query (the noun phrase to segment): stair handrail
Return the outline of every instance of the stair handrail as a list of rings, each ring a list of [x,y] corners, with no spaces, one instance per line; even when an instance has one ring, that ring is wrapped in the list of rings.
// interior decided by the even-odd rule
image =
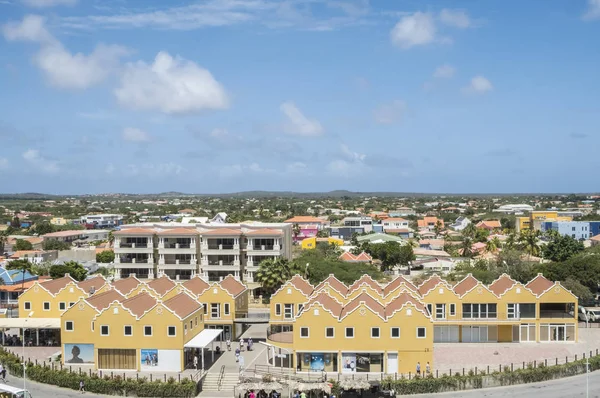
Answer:
[[[218,380],[217,385],[217,390],[220,391],[221,391],[225,370],[225,365],[222,365],[220,371]]]

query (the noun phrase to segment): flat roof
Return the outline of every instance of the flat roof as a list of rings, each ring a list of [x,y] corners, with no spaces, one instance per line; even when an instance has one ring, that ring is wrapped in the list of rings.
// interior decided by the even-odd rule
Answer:
[[[60,329],[61,322],[60,318],[0,318],[0,328],[23,328],[23,327],[31,329]]]
[[[184,347],[189,348],[205,348],[217,338],[223,331],[223,329],[204,329],[197,335],[188,342],[189,343],[184,344]]]

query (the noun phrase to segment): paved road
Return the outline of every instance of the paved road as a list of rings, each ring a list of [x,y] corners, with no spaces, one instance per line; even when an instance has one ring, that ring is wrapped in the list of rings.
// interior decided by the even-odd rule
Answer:
[[[81,398],[82,394],[77,391],[53,386],[45,384],[34,382],[27,380],[26,385],[27,388],[30,392],[33,398],[61,397],[73,398],[77,397]],[[8,385],[23,388],[23,379],[12,376],[8,376]],[[83,395],[90,398],[105,398],[110,396],[86,393]]]
[[[526,384],[517,386],[501,387],[466,391],[435,394],[425,394],[411,395],[411,397],[429,397],[444,398],[448,397],[465,398],[483,397],[498,398],[508,397],[515,398],[521,398],[542,397],[547,398],[586,397],[586,375],[580,375],[546,382]],[[589,398],[600,398],[600,372],[592,372],[589,376]]]

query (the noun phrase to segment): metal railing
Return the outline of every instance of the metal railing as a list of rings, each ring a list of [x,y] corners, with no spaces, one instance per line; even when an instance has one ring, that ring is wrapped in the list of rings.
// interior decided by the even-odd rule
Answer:
[[[219,376],[217,384],[217,390],[220,391],[221,391],[223,381],[224,377],[225,369],[225,365],[222,365],[219,374]]]

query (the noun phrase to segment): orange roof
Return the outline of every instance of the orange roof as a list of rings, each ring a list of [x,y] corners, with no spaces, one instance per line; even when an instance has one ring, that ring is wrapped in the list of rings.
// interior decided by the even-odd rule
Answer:
[[[398,296],[393,299],[386,307],[386,315],[388,316],[392,315],[395,311],[399,310],[403,305],[407,303],[412,303],[418,310],[425,311],[425,306],[418,300],[409,294],[404,292]]]
[[[72,282],[77,282],[67,274],[63,277],[47,281],[42,283],[41,286],[47,290],[52,294],[55,294]]]
[[[92,288],[95,292],[107,283],[104,277],[103,276],[98,274],[90,278],[83,281],[77,283],[77,284],[81,289],[87,293],[91,293]]]
[[[200,294],[206,290],[208,287],[209,289],[209,284],[203,280],[203,279],[198,276],[196,276],[187,281],[183,283],[183,287],[184,287],[194,294],[196,295]]]
[[[96,254],[106,251],[112,251],[114,250],[108,247],[105,247],[101,248],[95,247],[97,248],[95,250]]]
[[[345,296],[348,292],[348,288],[345,284],[340,281],[332,274],[331,274],[315,288],[315,290],[319,290],[321,288],[327,283],[334,289],[340,293]]]
[[[218,229],[208,230],[201,232],[201,235],[206,236],[238,236],[242,234],[242,233],[241,229],[219,228]]]
[[[324,221],[316,217],[312,216],[296,216],[284,221],[284,223],[315,223],[320,224],[324,223]]]
[[[135,227],[133,228],[124,228],[120,230],[116,231],[113,232],[113,235],[151,235],[155,234],[155,230],[150,228],[141,228]]]
[[[498,279],[487,287],[497,296],[503,294],[509,289],[516,283],[510,276],[506,274],[502,274]]]
[[[156,299],[149,294],[145,292],[143,292],[123,301],[122,304],[124,307],[128,309],[138,318],[145,314],[149,310],[156,305],[157,302]]]
[[[494,229],[501,228],[501,224],[499,220],[483,220],[485,221],[481,221],[475,226],[478,228]]]
[[[391,217],[384,220],[387,222],[391,222],[389,221],[393,222],[400,221],[404,222],[405,221],[409,221],[405,219],[400,217]]]
[[[299,275],[295,275],[291,278],[290,282],[291,284],[306,295],[309,296],[307,295],[313,294],[312,293],[314,289],[312,285],[307,281]]]
[[[157,235],[163,235],[182,236],[191,236],[198,235],[198,231],[194,228],[173,228],[175,229],[171,229],[161,230],[157,232]]]
[[[340,316],[343,306],[332,297],[327,294],[322,292],[317,295],[310,300],[304,307],[306,309],[310,307],[313,304],[317,302],[323,306],[327,310],[331,312],[336,318]]]
[[[81,235],[86,232],[83,230],[68,230],[66,231],[62,231],[54,232],[46,234],[43,235],[44,238],[65,237],[76,236]]]
[[[398,276],[386,285],[383,290],[384,295],[387,296],[388,294],[396,289],[403,283],[411,290],[417,293],[417,289],[414,285],[414,284],[404,277],[402,276]]]
[[[540,295],[541,294],[550,288],[555,284],[549,280],[539,273],[536,277],[529,282],[526,286],[528,288],[536,295]]]
[[[359,288],[364,282],[376,291],[381,293],[382,289],[381,285],[377,282],[370,276],[366,274],[360,277],[357,281],[356,281],[348,288],[349,292],[352,292]]]
[[[258,229],[245,232],[245,235],[268,236],[281,236],[283,235],[283,231],[276,229],[264,228],[266,229]]]
[[[88,304],[89,304],[97,310],[101,311],[109,307],[112,302],[116,301],[120,302],[126,298],[114,289],[110,289],[105,292],[95,295],[94,295],[86,300]]]
[[[35,280],[27,281],[24,284],[20,283],[15,284],[11,285],[0,285],[0,291],[9,292],[19,292],[23,290],[26,290],[32,286],[36,282],[40,282],[41,283],[50,280],[50,277],[48,277],[40,276],[38,280],[36,281]]]
[[[596,241],[600,242],[600,234],[595,236],[591,238],[590,239],[590,240],[595,241]]]
[[[425,295],[427,293],[432,289],[439,283],[443,281],[437,274],[433,274],[429,279],[425,281],[418,287],[418,291],[421,295]]]
[[[162,296],[172,289],[177,284],[170,279],[170,278],[166,276],[162,276],[162,277],[154,279],[146,284],[156,292]]]
[[[247,290],[246,286],[239,281],[235,279],[233,275],[227,275],[220,283],[221,287],[222,287],[231,294],[236,297]]]
[[[131,276],[129,277],[117,280],[112,283],[113,287],[121,293],[126,295],[127,294],[128,294],[132,291],[141,283],[137,278]]]
[[[344,317],[345,316],[357,308],[362,304],[366,306],[374,312],[383,318],[385,318],[385,307],[377,300],[365,292],[362,292],[347,304],[342,310],[340,317]]]
[[[164,302],[164,306],[168,308],[176,314],[182,319],[188,316],[201,309],[203,305],[185,293],[181,293],[177,295]]]
[[[343,261],[350,262],[368,262],[372,261],[372,257],[364,251],[359,254],[360,255],[355,255],[349,252],[346,252],[341,255],[340,255],[339,259]]]
[[[21,251],[17,251],[12,254],[9,258],[14,259],[18,259],[25,256],[30,257],[36,254],[41,254],[45,252],[42,250],[23,250]]]
[[[441,219],[436,218],[438,217],[423,217],[425,218],[421,220],[417,220],[418,226],[421,227],[426,227],[430,225],[431,224],[435,225],[439,222],[442,228],[443,226],[444,228],[444,221]]]
[[[460,296],[464,295],[466,293],[473,288],[480,282],[470,274],[468,274],[465,278],[456,285],[454,287],[454,292]]]

